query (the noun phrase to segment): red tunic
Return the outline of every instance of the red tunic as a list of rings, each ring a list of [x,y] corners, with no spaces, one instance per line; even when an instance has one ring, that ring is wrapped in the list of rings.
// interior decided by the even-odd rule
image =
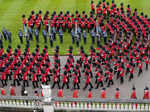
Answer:
[[[16,96],[15,89],[16,88],[12,87],[10,89],[10,95],[12,96]]]
[[[78,98],[78,90],[74,90],[73,93],[73,98]]]
[[[115,99],[119,99],[120,97],[120,92],[118,91],[116,91],[115,95]]]
[[[59,97],[63,97],[63,90],[61,89],[59,90],[58,91],[57,96]]]
[[[92,98],[92,92],[90,90],[88,93],[88,98]]]
[[[5,91],[6,90],[2,88],[1,91],[1,95],[6,95]]]
[[[107,98],[106,97],[106,91],[104,90],[101,91],[101,96],[99,96],[103,99]]]
[[[136,99],[137,98],[136,95],[136,91],[134,89],[131,94],[131,99]]]
[[[144,91],[144,95],[143,99],[149,99],[149,91],[147,90]]]

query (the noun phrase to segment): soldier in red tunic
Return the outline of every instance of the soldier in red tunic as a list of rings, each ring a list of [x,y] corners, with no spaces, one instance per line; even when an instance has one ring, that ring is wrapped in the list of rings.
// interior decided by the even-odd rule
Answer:
[[[93,96],[92,95],[92,89],[89,89],[88,93],[88,97],[90,100]]]
[[[73,92],[73,96],[71,97],[75,98],[78,98],[78,90],[76,88]]]
[[[106,99],[106,89],[104,87],[101,91],[101,93],[100,98],[105,99]]]
[[[1,88],[1,95],[6,95],[5,89],[3,88]]]
[[[144,90],[144,94],[143,99],[149,99],[149,88],[147,86]]]
[[[85,84],[85,87],[83,89],[85,90],[88,86],[89,84],[91,89],[93,88],[93,84],[92,86],[90,75],[86,72],[87,76]]]
[[[120,97],[120,92],[119,88],[116,88],[115,97],[115,99],[119,99]]]
[[[12,96],[16,96],[15,89],[16,88],[12,86],[11,88],[10,86],[10,95]]]
[[[59,89],[57,95],[59,97],[63,97],[63,89]]]
[[[136,92],[136,88],[134,87],[132,88],[131,97],[129,98],[133,99],[137,99]]]

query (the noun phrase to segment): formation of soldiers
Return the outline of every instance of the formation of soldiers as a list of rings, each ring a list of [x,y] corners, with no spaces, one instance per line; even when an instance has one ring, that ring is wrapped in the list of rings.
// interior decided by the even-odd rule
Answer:
[[[11,86],[9,90],[10,91],[5,91],[5,89],[3,88],[0,89],[1,91],[1,95],[5,96],[6,95],[10,94],[11,96],[15,96],[19,94],[17,93],[16,92],[16,87]],[[130,97],[130,99],[138,99],[136,91],[136,88],[133,86]],[[144,89],[143,99],[145,100],[149,99],[149,89],[150,88],[146,87]],[[101,92],[100,93],[100,98],[102,99],[106,99],[107,97],[107,95],[106,88],[102,88]],[[118,100],[118,99],[122,98],[120,96],[120,89],[118,88],[117,87],[114,93],[114,99]],[[62,89],[59,89],[57,92],[57,97],[62,98],[64,97],[64,94]],[[28,96],[28,92],[25,88],[24,86],[21,90],[21,95],[24,96]],[[79,97],[79,93],[78,90],[74,90],[72,94],[72,98],[77,98]],[[41,97],[43,97],[43,92],[42,90],[40,94],[36,89],[34,92],[34,96]],[[87,95],[86,97],[90,99],[94,97],[94,96],[91,90],[89,90]]]
[[[33,88],[38,88],[41,83],[46,85],[51,83],[53,88],[58,87],[58,89],[66,87],[68,89],[79,89],[81,88],[80,84],[85,82],[84,91],[89,85],[89,89],[93,89],[93,88],[97,89],[101,86],[102,87],[106,86],[109,87],[114,84],[118,79],[122,85],[126,76],[130,82],[134,77],[139,76],[142,74],[144,68],[148,71],[150,56],[150,51],[148,41],[140,41],[141,37],[137,39],[131,44],[133,35],[129,33],[128,36],[128,42],[123,40],[123,36],[113,42],[110,38],[107,44],[98,48],[93,48],[91,45],[90,52],[90,57],[86,54],[83,47],[81,45],[79,59],[75,60],[73,54],[72,55],[73,49],[71,45],[68,51],[67,61],[62,64],[60,61],[59,50],[59,46],[56,47],[55,52],[53,58],[48,56],[48,48],[46,45],[41,54],[40,49],[38,45],[33,53],[30,53],[30,48],[27,46],[23,53],[19,45],[13,53],[10,45],[5,53],[3,49],[5,48],[1,47],[0,52],[0,73],[1,81],[4,88],[10,80],[13,80],[12,86],[19,86],[21,85],[25,87],[30,86],[29,82],[32,81]],[[138,68],[138,74],[137,76],[134,69]],[[71,85],[72,82],[72,87]]]
[[[64,89],[65,87],[68,89],[75,89],[75,90],[83,88],[85,91],[88,87],[90,92],[93,88],[97,89],[100,87],[109,87],[114,84],[118,79],[122,85],[126,76],[130,82],[135,76],[140,76],[141,76],[144,69],[148,70],[150,61],[150,48],[149,44],[150,36],[150,21],[147,16],[142,13],[139,16],[136,8],[131,14],[130,4],[126,10],[125,9],[123,4],[121,4],[120,8],[117,8],[113,0],[111,5],[104,0],[96,5],[96,9],[93,0],[91,3],[91,11],[89,16],[83,11],[81,15],[76,10],[75,15],[71,15],[68,10],[65,15],[62,11],[58,15],[54,11],[50,17],[48,10],[42,19],[42,10],[37,14],[32,10],[31,15],[27,20],[25,15],[22,16],[24,28],[24,33],[20,30],[18,34],[21,43],[23,43],[23,37],[25,37],[27,45],[23,53],[19,45],[13,53],[12,49],[10,45],[5,53],[2,42],[2,38],[7,39],[11,42],[11,32],[3,29],[4,33],[2,32],[3,36],[0,34],[0,77],[3,87],[7,86],[9,80],[13,80],[12,86],[21,86],[26,87],[31,86],[29,82],[33,82],[32,83],[33,88],[39,88],[41,83],[47,85],[52,82],[52,88]],[[40,52],[40,48],[38,45],[33,53],[30,52],[30,41],[33,40],[33,36],[34,34],[37,44],[39,43],[39,32],[44,25],[44,29],[42,31],[44,42],[47,43],[47,37],[49,37],[50,46],[53,47],[53,41],[57,40],[56,34],[59,34],[60,43],[63,43],[63,32],[67,31],[71,34],[72,38],[72,43],[76,43],[77,46],[80,46],[81,36],[86,45],[87,32],[90,32],[91,36],[92,44],[94,44],[96,37],[97,44],[97,48],[90,46],[90,55],[85,53],[83,45],[80,48],[80,52],[79,59],[75,60],[75,59],[72,53],[73,49],[72,45],[68,50],[68,54],[66,62],[62,64],[60,60],[59,51],[59,46],[56,47],[55,52],[53,58],[48,56],[48,46],[45,46],[41,54]],[[104,40],[104,45],[101,45],[101,36]],[[81,87],[81,83],[85,83],[85,87]],[[138,75],[135,72],[136,68],[138,68]]]
[[[89,32],[91,36],[92,44],[95,44],[95,40],[98,47],[99,47],[101,43],[101,41],[107,42],[107,38],[109,37],[113,39],[115,39],[119,37],[121,32],[122,32],[126,35],[128,32],[132,32],[136,37],[142,36],[144,37],[148,36],[149,38],[150,28],[150,20],[147,15],[146,16],[143,12],[139,15],[137,9],[132,10],[129,5],[125,8],[123,3],[120,4],[120,7],[117,7],[114,1],[115,0],[112,0],[111,6],[108,1],[102,0],[104,1],[99,1],[95,8],[95,6],[94,1],[91,1],[91,9],[90,14],[87,14],[84,10],[81,14],[77,11],[76,10],[75,14],[71,14],[68,10],[65,14],[64,12],[60,11],[60,13],[56,13],[55,11],[50,14],[48,10],[44,15],[42,19],[42,11],[37,12],[36,14],[33,10],[27,20],[25,15],[22,16],[22,19],[25,32],[29,35],[29,39],[32,40],[33,38],[33,34],[35,34],[36,39],[37,43],[39,39],[39,33],[42,25],[44,27],[43,32],[42,30],[45,43],[47,42],[47,38],[49,37],[50,46],[53,47],[53,43],[56,39],[56,34],[58,34],[60,39],[60,43],[63,43],[63,33],[67,31],[71,34],[72,39],[72,43],[74,43],[78,46],[80,46],[80,43],[82,39],[85,44],[86,44],[87,38],[87,32]]]

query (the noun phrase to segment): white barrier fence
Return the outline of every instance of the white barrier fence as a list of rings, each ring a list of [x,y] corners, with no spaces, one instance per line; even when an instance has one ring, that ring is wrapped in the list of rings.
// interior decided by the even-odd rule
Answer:
[[[141,100],[94,100],[94,99],[91,101],[87,99],[83,99],[77,100],[68,101],[64,99],[61,102],[61,99],[57,99],[53,105],[55,110],[84,110],[101,111],[129,111],[127,112],[132,111],[130,112],[137,111],[135,112],[140,111],[140,112],[143,111],[150,111],[150,103],[148,99],[147,101]]]
[[[33,110],[37,108],[41,109],[42,108],[41,104],[41,100],[37,97],[23,97],[9,96],[1,96],[0,99],[0,110],[3,110],[5,108],[7,110],[9,110],[9,108],[12,109],[22,109]]]
[[[44,102],[43,98],[33,97],[0,97],[0,110],[4,109],[2,108],[7,108],[7,109],[11,108],[18,109],[25,109],[34,110],[36,109],[43,110],[44,106],[48,106],[49,105],[55,109],[52,110],[72,110],[79,111],[77,110],[92,111],[121,111],[126,112],[124,111],[137,112],[150,111],[150,100],[122,100],[124,99],[116,100],[108,99],[104,100],[100,99],[74,99],[56,98],[52,98],[52,102]]]

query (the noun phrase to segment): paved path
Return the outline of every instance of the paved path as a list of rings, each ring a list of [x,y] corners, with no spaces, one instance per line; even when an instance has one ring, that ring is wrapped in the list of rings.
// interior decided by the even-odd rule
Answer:
[[[125,80],[123,85],[120,85],[120,81],[119,80],[115,81],[114,85],[109,88],[106,88],[107,96],[109,98],[113,98],[114,96],[115,88],[119,87],[120,89],[120,97],[124,99],[128,99],[130,96],[132,88],[132,87],[134,84],[137,90],[137,94],[138,98],[142,98],[143,96],[143,94],[145,86],[148,86],[150,89],[150,68],[148,71],[144,70],[143,69],[143,74],[139,77],[136,76],[137,74],[136,72],[135,76],[135,78],[130,82],[127,81],[127,77]],[[79,92],[80,98],[86,98],[87,96],[88,89],[87,88],[84,92],[84,90],[80,89]],[[97,89],[93,89],[92,91],[93,93],[93,97],[95,97],[99,98],[100,96],[100,92],[101,88]],[[70,89],[68,90],[65,89],[64,92],[64,96],[68,98],[71,98],[72,96],[72,91],[74,91]],[[34,95],[34,89],[31,87],[27,87],[29,88],[26,88],[29,94],[30,95]],[[55,97],[57,96],[57,89],[53,89],[52,92],[52,96]],[[67,57],[63,56],[61,58],[61,63],[65,63],[66,62],[66,58]],[[82,80],[81,81],[80,87],[84,87],[85,81],[84,81],[86,79],[84,79]],[[17,95],[20,95],[21,87],[17,87]],[[8,86],[7,88],[6,86],[6,91],[8,91],[10,86]],[[42,89],[36,89],[39,91]],[[32,85],[31,83],[30,81],[30,85]],[[93,82],[95,79],[94,77]],[[73,82],[71,81],[70,81],[71,83]],[[82,84],[82,81],[84,82]],[[78,58],[77,56],[76,58]],[[71,85],[72,87],[72,84]],[[106,87],[106,84],[105,85]]]

